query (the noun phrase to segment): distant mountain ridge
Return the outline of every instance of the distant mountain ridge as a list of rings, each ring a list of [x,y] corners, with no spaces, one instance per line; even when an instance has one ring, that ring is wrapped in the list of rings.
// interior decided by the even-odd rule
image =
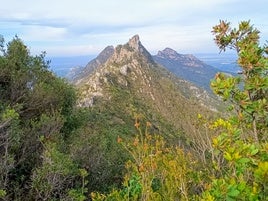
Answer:
[[[158,54],[153,56],[153,59],[158,63],[165,67],[170,71],[181,78],[189,81],[200,87],[204,88],[205,90],[210,91],[210,83],[211,79],[213,79],[215,75],[219,70],[203,62],[194,56],[190,54],[180,54],[178,53],[174,50],[170,48],[166,48],[162,51],[159,51]]]
[[[136,35],[133,39],[132,45],[130,44],[131,47],[142,52],[149,60],[149,62],[153,63],[155,62],[161,65],[177,76],[194,84],[198,87],[200,87],[210,92],[210,82],[214,77],[219,70],[203,62],[193,55],[189,54],[179,54],[174,50],[170,48],[166,48],[162,51],[158,51],[157,55],[151,55],[142,45]],[[66,77],[74,83],[89,75],[96,69],[100,66],[104,64],[114,53],[115,49],[113,46],[107,46],[96,58],[92,60],[83,68],[75,68],[70,71]]]
[[[205,65],[204,62],[201,61],[191,54],[180,54],[178,53],[174,50],[170,48],[165,48],[164,50],[160,51],[158,51],[158,54],[154,56],[158,58],[163,58],[172,60],[176,61],[180,64],[184,66],[195,67],[201,67]]]

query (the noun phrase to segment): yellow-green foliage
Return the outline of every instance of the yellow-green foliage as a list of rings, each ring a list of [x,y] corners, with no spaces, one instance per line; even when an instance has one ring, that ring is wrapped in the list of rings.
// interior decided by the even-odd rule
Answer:
[[[207,181],[207,187],[202,196],[202,200],[225,200],[229,201],[236,200],[247,200],[251,201],[262,200],[268,200],[268,151],[267,134],[268,126],[267,122],[268,108],[267,101],[268,95],[267,91],[268,85],[267,72],[268,66],[267,51],[267,47],[260,47],[259,42],[259,31],[251,26],[249,21],[240,23],[238,29],[232,29],[229,22],[221,21],[219,25],[212,28],[215,35],[215,41],[221,50],[225,50],[227,47],[236,50],[239,57],[238,62],[242,69],[242,76],[237,78],[233,77],[227,77],[222,74],[218,74],[211,85],[216,94],[220,95],[225,100],[229,100],[232,104],[232,108],[236,111],[236,115],[226,120],[220,118],[212,124],[211,128],[220,130],[221,134],[213,139],[214,151],[213,166],[213,173],[210,181]]]
[[[122,138],[118,137],[118,141],[132,157],[132,159],[126,163],[127,172],[124,177],[123,188],[120,190],[115,190],[108,195],[104,195],[97,193],[92,193],[92,199],[96,201],[103,200],[153,200],[189,200],[189,194],[193,194],[193,190],[197,185],[198,181],[195,173],[196,162],[190,154],[185,153],[185,151],[177,147],[168,147],[162,137],[158,135],[150,135],[149,130],[151,125],[148,121],[144,132],[140,127],[140,123],[136,121],[135,126],[139,132],[133,140],[129,142],[125,142]]]
[[[217,119],[211,126],[212,129],[220,129],[222,133],[213,139],[214,150],[213,171],[210,178],[207,182],[206,189],[204,192],[201,200],[253,200],[251,201],[260,200],[267,200],[268,196],[268,142],[261,143],[257,143],[249,139],[243,138],[241,129],[236,125],[234,121],[229,120]]]
[[[230,23],[221,20],[218,25],[214,26],[212,31],[215,36],[215,41],[221,50],[228,48],[236,50],[238,57],[238,63],[241,68],[241,76],[233,77],[229,77],[220,73],[216,75],[215,80],[210,84],[215,93],[220,96],[225,100],[229,100],[232,104],[234,111],[237,113],[238,119],[247,131],[254,139],[257,142],[267,140],[267,127],[268,121],[267,117],[268,113],[267,105],[268,89],[268,79],[267,75],[268,65],[268,60],[267,56],[268,50],[266,45],[262,47],[259,43],[259,31],[251,25],[249,21],[243,21],[240,23],[238,28],[231,28]]]

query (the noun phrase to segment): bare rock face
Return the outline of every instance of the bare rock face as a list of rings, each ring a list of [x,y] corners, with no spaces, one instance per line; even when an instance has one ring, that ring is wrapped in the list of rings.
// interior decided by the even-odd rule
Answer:
[[[129,39],[128,45],[132,48],[137,51],[139,51],[141,44],[140,40],[138,35],[133,36],[130,40]]]
[[[127,76],[128,71],[128,67],[129,66],[125,65],[120,68],[120,72],[122,75]]]

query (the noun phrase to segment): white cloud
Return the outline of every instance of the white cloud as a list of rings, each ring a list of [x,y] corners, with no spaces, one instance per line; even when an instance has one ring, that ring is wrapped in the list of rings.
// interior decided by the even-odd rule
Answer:
[[[0,26],[0,33],[8,36],[17,34],[32,47],[31,49],[39,49],[53,52],[53,54],[85,54],[87,51],[96,53],[107,45],[114,45],[127,42],[128,39],[135,34],[139,34],[143,43],[149,50],[154,51],[164,48],[168,46],[175,49],[187,52],[196,51],[213,51],[216,49],[213,43],[213,37],[210,32],[212,26],[218,23],[219,18],[229,20],[235,25],[242,20],[253,19],[252,22],[257,25],[262,25],[266,18],[266,8],[268,4],[267,0],[261,0],[257,5],[255,1],[235,0],[207,0],[203,1],[197,0],[101,0],[77,0],[73,1],[57,0],[25,0],[21,1],[15,0],[8,0],[0,9]],[[268,26],[263,26],[259,28],[264,34],[264,38],[267,34]]]
[[[7,18],[12,18],[16,20],[43,19],[66,19],[74,23],[85,22],[109,24],[113,23],[120,24],[141,22],[164,18],[167,16],[176,17],[186,14],[190,11],[201,10],[208,10],[220,4],[221,5],[227,1],[208,0],[204,1],[196,0],[152,0],[113,0],[115,1],[107,0],[78,0],[74,1],[56,0],[37,0],[39,1],[29,0],[20,1],[14,0],[8,0],[5,4],[0,10],[1,10],[0,16]]]
[[[24,40],[29,41],[52,41],[50,42],[57,41],[64,41],[67,35],[67,30],[64,28],[59,28],[42,26],[38,26],[30,25],[31,26],[26,26],[23,30],[21,34],[21,36]]]

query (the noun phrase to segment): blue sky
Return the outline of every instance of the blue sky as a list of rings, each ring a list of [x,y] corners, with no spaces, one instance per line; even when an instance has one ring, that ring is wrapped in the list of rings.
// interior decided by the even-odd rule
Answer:
[[[157,0],[46,0],[10,0],[1,2],[0,15],[0,34],[3,35],[6,41],[11,40],[16,33],[26,44],[29,47],[32,54],[38,54],[42,51],[46,51],[48,56],[63,56],[96,55],[108,45],[125,44],[134,34],[139,34],[141,42],[153,55],[166,47],[172,48],[181,53],[217,53],[218,50],[213,41],[213,37],[211,33],[212,26],[216,25],[220,19],[227,20],[235,26],[242,20],[250,20],[261,32],[262,41],[268,40],[268,15],[267,11],[268,5],[268,0]]]

